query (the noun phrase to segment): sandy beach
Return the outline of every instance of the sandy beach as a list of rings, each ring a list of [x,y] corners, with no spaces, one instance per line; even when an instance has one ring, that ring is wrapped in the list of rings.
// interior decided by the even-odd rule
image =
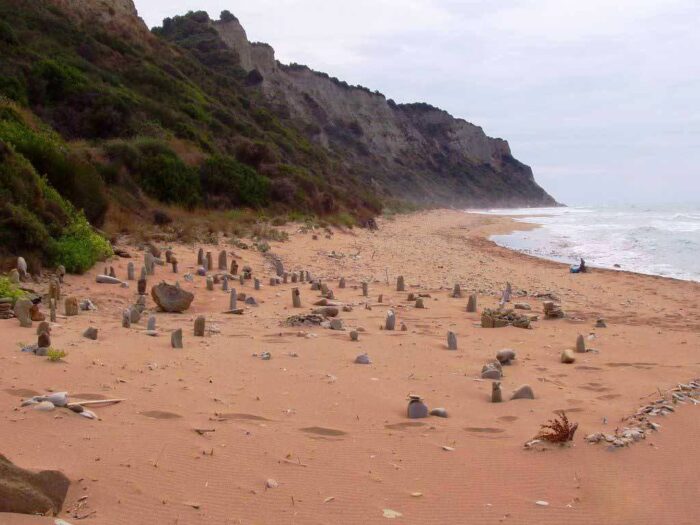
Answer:
[[[603,270],[570,275],[567,265],[537,259],[495,246],[487,236],[529,226],[505,218],[440,210],[380,219],[377,232],[362,229],[307,232],[288,224],[289,241],[269,243],[288,271],[307,270],[330,286],[337,300],[354,308],[340,314],[345,330],[283,325],[289,315],[309,313],[320,296],[308,283],[268,285],[275,269],[259,251],[239,249],[223,237],[218,245],[171,245],[180,263],[179,275],[158,266],[148,288],[164,279],[196,294],[191,308],[181,315],[158,312],[150,296],[142,320],[128,329],[121,327],[121,312],[135,301],[136,281],[127,288],[95,283],[95,276],[109,265],[125,280],[129,260],[140,270],[144,252],[124,244],[132,259],[117,257],[81,276],[66,276],[63,294],[92,300],[98,310],[67,318],[61,315],[52,329],[52,344],[69,354],[58,364],[21,351],[19,344],[36,342],[35,328],[21,328],[16,319],[0,320],[0,452],[22,468],[61,470],[73,481],[61,516],[65,521],[98,525],[143,524],[402,523],[691,524],[699,517],[700,407],[678,403],[673,414],[655,418],[661,430],[620,449],[586,442],[583,437],[594,432],[614,433],[621,420],[675,385],[700,377],[700,283]],[[254,291],[252,281],[230,286],[258,300],[241,315],[226,314],[230,296],[218,286],[208,292],[203,276],[185,282],[184,273],[195,273],[199,247],[216,255],[224,249],[262,281],[262,290]],[[506,282],[513,284],[513,302],[528,303],[539,318],[530,329],[479,327],[480,313],[466,313],[467,294],[478,293],[479,310],[496,307]],[[46,413],[19,406],[23,397],[65,389],[75,399],[125,398],[124,403],[94,409],[101,419],[93,422],[63,409]],[[522,446],[561,410],[580,426],[571,445],[527,448]],[[517,359],[503,370],[504,403],[490,403],[491,381],[480,379],[481,368],[503,348],[515,349]],[[445,407],[449,418],[407,419],[407,394],[420,394],[429,408]],[[562,364],[559,354],[574,345],[579,333],[595,351],[577,355],[574,364]],[[544,321],[541,294],[554,294],[567,317]],[[535,400],[510,400],[510,393],[524,383],[533,387]],[[380,329],[390,307],[407,331]],[[206,337],[193,337],[193,322],[199,314],[207,317]],[[184,349],[171,349],[170,332],[183,328]],[[428,293],[423,310],[407,300],[408,293]],[[158,337],[145,335],[147,317],[156,315]],[[303,308],[292,309],[291,289],[299,286]],[[0,515],[0,524],[31,523],[25,518]],[[100,329],[96,342],[81,336],[88,325]],[[458,351],[447,350],[447,331],[457,334]],[[465,298],[450,298],[453,284],[459,283]],[[371,365],[354,364],[356,355],[368,353]],[[396,277],[405,276],[406,292],[396,292]],[[360,328],[359,341],[350,341],[349,330]],[[363,297],[360,282],[369,281],[369,297]],[[608,328],[595,328],[598,318],[605,318]],[[345,290],[337,287],[340,276],[348,280]],[[30,286],[43,293],[48,282]]]

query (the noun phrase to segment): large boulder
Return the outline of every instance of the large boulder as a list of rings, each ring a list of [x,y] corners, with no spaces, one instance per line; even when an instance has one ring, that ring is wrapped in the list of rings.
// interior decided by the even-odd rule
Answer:
[[[70,483],[69,479],[62,473],[58,471],[43,471],[36,473],[17,467],[4,456],[0,454],[0,512],[8,512],[23,514],[56,515],[60,512],[66,497]]]
[[[189,308],[194,298],[193,294],[182,289],[178,286],[163,282],[152,287],[151,294],[153,299],[160,309],[166,312],[172,312],[181,313]]]

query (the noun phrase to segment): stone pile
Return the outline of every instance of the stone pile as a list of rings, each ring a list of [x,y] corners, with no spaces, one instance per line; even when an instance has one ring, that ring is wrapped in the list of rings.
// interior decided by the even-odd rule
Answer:
[[[484,309],[481,316],[481,326],[484,328],[496,328],[505,327],[511,325],[518,328],[523,328],[527,329],[531,327],[531,322],[529,317],[517,313],[513,310],[509,309],[505,310],[497,309]]]
[[[14,317],[14,312],[12,308],[12,300],[8,298],[0,298],[0,319],[10,319]]]
[[[546,319],[556,319],[564,317],[564,313],[559,305],[557,305],[552,301],[544,301],[543,306],[544,314]]]

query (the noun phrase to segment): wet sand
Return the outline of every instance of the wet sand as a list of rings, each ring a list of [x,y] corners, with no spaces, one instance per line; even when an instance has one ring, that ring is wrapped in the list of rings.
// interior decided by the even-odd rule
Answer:
[[[18,342],[34,343],[35,329],[20,328],[16,320],[0,321],[0,452],[23,468],[63,470],[73,481],[62,517],[71,523],[113,524],[354,523],[530,523],[693,524],[700,513],[697,464],[700,457],[700,407],[681,405],[672,416],[657,418],[661,431],[634,445],[613,451],[583,441],[585,434],[614,431],[620,420],[665,389],[700,375],[700,284],[605,270],[573,275],[564,264],[536,259],[495,246],[487,236],[522,226],[506,218],[435,210],[381,221],[379,231],[334,231],[331,240],[289,227],[290,241],[269,243],[289,271],[307,269],[328,283],[338,300],[355,305],[353,311],[340,313],[347,331],[282,326],[289,315],[308,312],[319,296],[308,284],[267,286],[274,269],[259,252],[228,246],[201,245],[216,257],[221,248],[235,253],[240,266],[249,264],[264,286],[255,292],[251,281],[230,285],[259,300],[241,316],[227,315],[228,292],[206,290],[203,276],[186,283],[182,274],[195,271],[197,246],[174,246],[181,272],[175,277],[168,267],[158,267],[148,286],[178,278],[182,287],[196,293],[192,307],[184,314],[156,313],[159,337],[143,334],[153,303],[151,297],[140,324],[121,328],[121,311],[135,300],[136,282],[127,289],[94,283],[102,264],[84,276],[67,276],[64,293],[93,300],[99,310],[59,320],[52,330],[53,346],[69,353],[61,364],[18,351]],[[558,296],[567,319],[536,321],[532,330],[479,328],[479,314],[465,313],[466,294],[479,293],[479,309],[496,306],[507,280],[514,286],[514,301],[531,303],[533,314],[542,314],[542,301],[531,294],[549,292]],[[101,421],[90,421],[64,410],[45,413],[19,407],[23,395],[50,390],[68,390],[75,398],[127,398],[122,404],[96,409]],[[531,384],[537,399],[490,404],[491,382],[479,379],[481,367],[503,348],[515,349],[517,361],[504,369],[503,397],[522,384]],[[522,445],[562,409],[580,425],[572,446],[526,451]],[[420,394],[429,407],[446,407],[450,418],[406,419],[406,396]],[[574,346],[577,334],[584,334],[597,353],[578,354],[575,364],[560,364],[560,351]],[[379,330],[389,307],[408,328],[407,332]],[[200,339],[193,336],[193,320],[203,314],[213,332]],[[425,309],[416,309],[405,299],[409,292],[430,293]],[[183,327],[184,350],[171,349],[170,331]],[[291,288],[300,286],[303,308],[291,308]],[[366,310],[359,283],[368,279],[371,310]],[[458,351],[446,350],[447,330],[457,333]],[[99,340],[91,341],[80,335],[89,326],[99,327]],[[109,262],[124,279],[128,258]],[[353,358],[367,351],[373,364],[356,366]],[[78,516],[95,513],[77,521],[70,510],[87,494]],[[460,282],[465,299],[450,298],[453,283]],[[128,248],[139,272],[143,254],[134,247]],[[395,292],[396,276],[405,276],[406,292]],[[349,329],[363,327],[359,342],[350,342]],[[594,328],[597,318],[606,318],[608,329]],[[252,355],[267,351],[273,356],[268,362]],[[340,275],[347,279],[347,289],[336,287]],[[25,523],[5,515],[0,523]],[[277,480],[279,487],[266,489],[267,479]]]

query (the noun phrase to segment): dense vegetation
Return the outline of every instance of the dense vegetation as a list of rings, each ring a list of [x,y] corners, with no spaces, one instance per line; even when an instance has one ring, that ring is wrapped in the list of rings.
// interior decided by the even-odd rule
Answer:
[[[74,227],[81,211],[92,226],[102,226],[111,204],[141,220],[156,201],[188,208],[229,208],[235,206],[268,209],[268,213],[339,214],[348,209],[354,216],[368,217],[380,211],[380,203],[320,147],[311,144],[293,124],[270,109],[250,85],[251,79],[240,69],[238,56],[220,41],[206,13],[198,12],[165,20],[162,29],[134,34],[115,34],[96,24],[81,24],[47,1],[0,0],[0,136],[4,153],[2,190],[4,194],[0,227],[0,254],[22,250],[39,254],[45,263],[52,263],[77,247],[71,240],[85,234],[84,228]],[[66,265],[81,271],[93,256],[73,259]],[[20,173],[32,173],[22,192],[16,191]]]

